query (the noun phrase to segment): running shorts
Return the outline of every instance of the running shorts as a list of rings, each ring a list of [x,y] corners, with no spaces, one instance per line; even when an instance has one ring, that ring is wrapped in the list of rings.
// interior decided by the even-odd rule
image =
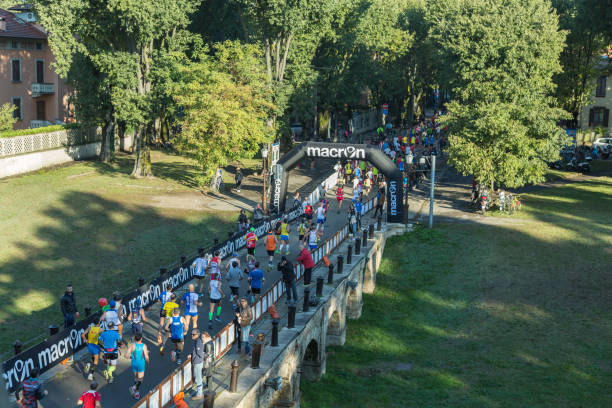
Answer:
[[[93,344],[89,343],[88,346],[88,352],[93,355],[99,355],[101,350],[100,351],[100,346],[97,344]]]

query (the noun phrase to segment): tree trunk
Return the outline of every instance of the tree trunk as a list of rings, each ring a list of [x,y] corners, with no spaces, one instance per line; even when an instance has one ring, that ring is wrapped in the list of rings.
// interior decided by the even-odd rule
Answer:
[[[133,170],[130,176],[138,178],[145,177],[152,177],[150,150],[146,138],[146,128],[141,127],[135,131],[136,149],[136,155]]]
[[[112,112],[112,107],[107,112],[105,119],[105,123],[103,129],[103,136],[99,160],[107,163],[111,161],[114,141],[114,130],[115,130],[113,117]]]

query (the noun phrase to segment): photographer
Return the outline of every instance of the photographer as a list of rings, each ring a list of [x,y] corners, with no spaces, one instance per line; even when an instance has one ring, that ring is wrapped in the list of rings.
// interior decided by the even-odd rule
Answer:
[[[294,268],[291,262],[287,260],[285,256],[282,256],[281,260],[282,261],[278,263],[277,270],[281,272],[283,281],[285,283],[287,292],[287,298],[286,303],[289,303],[293,297],[293,302],[297,302],[296,276],[294,270]]]

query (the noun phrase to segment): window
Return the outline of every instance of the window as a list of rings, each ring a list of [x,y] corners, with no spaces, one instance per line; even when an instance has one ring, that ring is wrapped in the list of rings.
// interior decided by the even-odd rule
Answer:
[[[44,83],[44,66],[45,68],[44,60],[37,60],[35,61],[36,75],[36,79],[37,83]]]
[[[38,50],[42,50],[43,48],[43,46],[41,42],[36,42],[36,49]]]
[[[606,95],[606,83],[607,77],[605,76],[601,76],[597,79],[597,83],[595,96],[598,97],[605,97]]]
[[[21,82],[21,63],[20,59],[12,59],[11,61],[12,75],[12,81],[15,82]]]
[[[590,109],[589,116],[589,127],[597,127],[599,126],[608,127],[609,119],[609,109],[602,107],[595,107]]]
[[[21,97],[13,97],[12,100],[12,105],[16,108],[13,112],[13,118],[19,119],[20,120],[22,119],[21,104]]]
[[[20,42],[12,40],[14,41],[11,42],[11,48],[16,49],[20,48],[19,47],[19,43]]]

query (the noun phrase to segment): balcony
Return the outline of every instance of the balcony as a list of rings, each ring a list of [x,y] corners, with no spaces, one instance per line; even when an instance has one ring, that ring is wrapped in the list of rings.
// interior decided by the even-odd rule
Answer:
[[[39,128],[53,125],[53,123],[49,121],[45,120],[31,120],[30,123],[30,128],[34,129],[35,128]]]
[[[54,84],[52,83],[32,83],[31,89],[32,95],[32,97],[38,97],[44,95],[48,95],[53,94],[55,93],[54,88]]]

